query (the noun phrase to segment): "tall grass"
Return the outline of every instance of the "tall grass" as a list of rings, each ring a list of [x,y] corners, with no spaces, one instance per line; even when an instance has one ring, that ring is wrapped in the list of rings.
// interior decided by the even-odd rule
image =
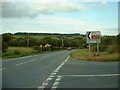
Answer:
[[[9,47],[7,52],[2,54],[2,57],[5,58],[11,58],[20,57],[24,56],[33,55],[37,53],[36,51],[29,47]]]
[[[79,50],[71,53],[70,55],[75,58],[82,60],[94,61],[101,62],[107,62],[120,61],[118,57],[118,53],[111,53],[111,54],[107,52],[101,52],[100,51],[99,56],[94,56],[94,54],[93,56],[94,52],[88,53],[88,50],[86,49],[81,49],[83,50]]]

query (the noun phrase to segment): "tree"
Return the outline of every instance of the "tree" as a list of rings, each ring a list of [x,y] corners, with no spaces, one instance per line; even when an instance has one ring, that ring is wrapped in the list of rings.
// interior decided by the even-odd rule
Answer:
[[[2,51],[3,53],[7,51],[8,47],[7,43],[3,41],[2,42]]]
[[[18,40],[18,39],[14,37],[15,38],[12,38],[9,42],[9,46],[17,46]]]
[[[8,44],[8,46],[10,41],[13,37],[12,34],[8,33],[2,35],[2,40]]]
[[[33,37],[29,37],[29,45],[30,47],[39,45],[39,43],[38,39],[37,39]]]

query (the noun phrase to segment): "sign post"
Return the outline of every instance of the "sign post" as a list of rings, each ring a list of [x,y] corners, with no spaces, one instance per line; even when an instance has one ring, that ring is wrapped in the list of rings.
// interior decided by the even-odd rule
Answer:
[[[41,54],[42,52],[42,47],[43,47],[41,43],[40,47],[41,49]]]
[[[45,47],[49,47],[49,52],[50,50],[50,45],[48,44],[46,44]]]
[[[97,43],[97,52],[99,52],[99,43]]]
[[[86,43],[89,43],[89,54],[90,52],[90,43],[97,43],[97,52],[99,52],[99,45],[101,36],[101,32],[99,31],[87,31],[86,34]]]
[[[89,44],[89,54],[90,52],[90,42]]]

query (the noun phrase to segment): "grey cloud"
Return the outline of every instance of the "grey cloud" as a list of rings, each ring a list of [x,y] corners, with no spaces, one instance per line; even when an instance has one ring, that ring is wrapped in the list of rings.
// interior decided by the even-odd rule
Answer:
[[[25,8],[25,7],[24,3],[19,3],[11,2],[13,3],[9,2],[3,2],[2,5],[2,16],[6,18],[10,18],[15,17],[13,18],[26,17],[33,17],[37,15],[33,14],[35,13],[31,14],[29,9]],[[19,6],[23,6],[22,5],[24,6],[20,8]]]
[[[42,2],[36,3],[31,3],[25,2],[27,3],[23,2],[25,3],[21,2],[3,2],[2,5],[2,16],[5,18],[13,18],[28,17],[35,17],[39,15],[40,14],[46,14],[44,15],[48,14],[52,14],[57,12],[61,12],[68,13],[77,11],[81,10],[81,6],[76,4],[74,4],[70,2],[64,2],[58,3],[54,2],[56,3],[52,2],[53,3],[49,2],[41,3]]]

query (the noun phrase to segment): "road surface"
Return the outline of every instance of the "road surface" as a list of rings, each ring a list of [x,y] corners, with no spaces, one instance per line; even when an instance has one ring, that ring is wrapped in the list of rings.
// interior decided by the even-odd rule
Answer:
[[[3,81],[2,84],[2,88],[39,88],[37,89],[46,88],[118,88],[118,75],[119,77],[118,70],[118,62],[94,62],[79,60],[73,58],[68,55],[73,51],[68,51],[64,50],[66,51],[61,51],[49,53],[42,54],[30,56],[19,58],[13,59],[9,59],[3,60],[2,65],[2,72],[3,78],[2,76]]]

